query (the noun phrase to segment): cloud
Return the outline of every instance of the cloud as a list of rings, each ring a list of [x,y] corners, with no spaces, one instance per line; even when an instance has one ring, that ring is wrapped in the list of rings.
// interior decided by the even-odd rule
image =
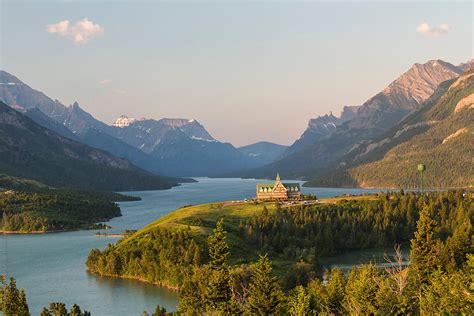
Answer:
[[[104,31],[103,27],[91,21],[87,18],[78,21],[75,25],[71,25],[70,21],[66,20],[53,24],[47,25],[47,32],[51,34],[56,34],[60,36],[65,37],[79,44],[84,44],[93,38],[103,33]]]
[[[448,33],[450,29],[449,25],[445,23],[441,24],[437,26],[430,26],[428,23],[424,22],[417,27],[416,31],[424,36],[431,37],[435,37]]]
[[[113,81],[109,79],[106,79],[99,81],[99,84],[104,85],[108,84],[112,82]]]
[[[116,89],[115,91],[114,89],[114,93],[121,95],[125,95],[127,93],[123,90]]]

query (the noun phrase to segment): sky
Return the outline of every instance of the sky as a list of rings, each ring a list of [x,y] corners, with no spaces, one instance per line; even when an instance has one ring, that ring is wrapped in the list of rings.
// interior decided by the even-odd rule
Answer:
[[[109,124],[121,115],[159,119],[163,117],[197,119],[216,139],[239,146],[265,140],[287,145],[293,143],[304,131],[309,119],[331,112],[338,114],[344,105],[359,105],[381,90],[416,62],[423,63],[431,59],[442,59],[457,65],[473,57],[473,2],[331,1],[291,2],[287,1],[165,1],[12,1],[0,0],[0,68],[11,73],[32,87],[69,106],[75,101],[97,118]]]

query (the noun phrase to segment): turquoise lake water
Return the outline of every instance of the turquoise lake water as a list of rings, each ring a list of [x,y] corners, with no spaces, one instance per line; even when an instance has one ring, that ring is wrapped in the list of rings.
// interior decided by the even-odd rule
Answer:
[[[69,307],[74,303],[96,315],[140,315],[145,309],[150,312],[159,304],[170,310],[175,310],[177,303],[177,292],[135,281],[97,277],[86,272],[85,263],[89,251],[93,248],[103,249],[107,244],[115,242],[118,238],[94,236],[97,231],[70,232],[35,235],[0,235],[0,274],[16,277],[18,287],[25,288],[31,315],[38,315],[43,307],[48,306],[50,302],[64,302]],[[210,202],[251,198],[255,195],[255,184],[262,181],[251,179],[219,179],[197,178],[198,183],[183,184],[170,190],[156,191],[125,192],[128,194],[142,197],[141,201],[120,203],[123,216],[112,219],[108,224],[113,227],[108,233],[119,233],[126,229],[138,229],[181,206],[189,204],[195,205]],[[346,268],[381,256],[385,249],[353,252],[327,259],[332,264]],[[303,194],[313,193],[322,198],[349,193],[358,194],[365,192],[377,192],[381,190],[318,188],[303,188]]]

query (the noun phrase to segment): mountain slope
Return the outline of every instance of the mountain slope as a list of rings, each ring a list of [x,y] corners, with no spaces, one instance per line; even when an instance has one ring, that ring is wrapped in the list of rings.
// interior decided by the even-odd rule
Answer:
[[[338,126],[351,119],[354,117],[359,107],[357,106],[345,106],[342,112],[340,117],[335,117],[332,113],[309,120],[308,126],[300,138],[297,140],[285,151],[284,156],[287,156],[295,153],[303,149],[308,146],[310,146],[322,138],[330,134],[335,131]]]
[[[198,121],[183,119],[131,119],[124,116],[119,118],[110,126],[96,119],[81,108],[77,102],[67,107],[58,101],[54,101],[43,93],[33,89],[14,76],[4,71],[0,71],[0,99],[12,107],[26,113],[39,124],[64,136],[79,141],[92,147],[107,151],[115,156],[127,159],[135,165],[150,172],[172,176],[208,176],[261,166],[276,159],[278,157],[268,158],[250,157],[241,153],[230,144],[220,142],[214,139]]]
[[[36,180],[52,186],[67,186],[79,188],[106,190],[127,190],[164,189],[176,184],[173,180],[152,175],[134,166],[126,160],[117,158],[108,153],[87,146],[59,135],[52,131],[42,127],[24,115],[12,109],[4,103],[0,101],[0,172],[13,176]]]
[[[110,137],[110,132],[113,128],[95,118],[81,108],[77,102],[67,108],[57,100],[54,101],[43,93],[32,88],[14,76],[4,71],[0,71],[0,100],[14,108],[26,113],[26,115],[42,126],[57,132],[61,135],[81,142],[90,146],[107,151],[112,154],[118,157],[127,159],[137,166],[152,172],[157,171],[153,166],[154,162],[149,157],[118,139],[114,139]],[[35,109],[40,111],[52,120],[48,120],[40,113],[36,112]]]
[[[214,176],[249,168],[261,166],[274,160],[281,155],[280,151],[267,147],[268,151],[261,155],[249,155],[245,149],[240,150],[228,143],[222,143],[212,137],[202,124],[195,120],[166,118],[158,120],[148,119],[142,119],[138,120],[121,115],[113,124],[114,128],[107,131],[111,135],[135,148],[140,150],[152,157],[155,170],[161,174],[177,176]]]
[[[287,178],[294,178],[309,179],[314,178],[322,174],[344,155],[353,150],[368,140],[381,135],[403,119],[409,113],[419,107],[421,102],[430,96],[441,82],[457,77],[463,72],[461,68],[440,60],[433,60],[423,64],[416,64],[394,81],[382,91],[364,103],[357,111],[352,119],[340,125],[331,133],[319,139],[313,144],[278,161],[258,169],[245,172],[245,176],[254,176],[269,177],[277,171]]]
[[[263,165],[271,162],[282,155],[288,147],[283,145],[276,144],[269,142],[263,141],[237,148],[240,153],[241,153],[250,159],[255,161],[255,165],[260,164],[258,165]]]
[[[417,164],[422,163],[426,164],[425,183],[427,187],[474,187],[474,71],[470,71],[454,80],[443,83],[432,97],[422,105],[420,109],[407,117],[384,135],[365,143],[342,158],[339,162],[337,168],[307,183],[310,186],[321,186],[406,187],[413,188],[419,185],[419,176],[416,169]]]

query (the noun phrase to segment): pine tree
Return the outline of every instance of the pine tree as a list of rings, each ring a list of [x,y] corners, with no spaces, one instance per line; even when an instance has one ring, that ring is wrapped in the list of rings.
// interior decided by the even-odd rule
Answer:
[[[26,316],[30,315],[29,310],[27,303],[25,292],[23,289],[21,289],[19,295],[17,306],[17,314],[20,316]]]
[[[71,306],[70,316],[83,316],[83,314],[79,306],[75,304],[73,304],[72,308]]]
[[[42,312],[41,310],[40,316],[50,316],[51,314],[49,310],[45,307],[43,307]]]
[[[165,316],[167,312],[165,308],[164,307],[160,307],[160,306],[158,303],[153,314],[151,315],[154,316]]]
[[[255,265],[254,271],[247,300],[247,304],[246,308],[249,313],[255,315],[268,315],[277,314],[281,309],[284,295],[276,277],[272,275],[272,269],[271,264],[266,255],[261,257]]]
[[[18,311],[18,303],[20,298],[20,294],[19,291],[16,286],[16,282],[14,278],[10,278],[10,282],[8,286],[5,287],[4,294],[3,307],[2,312],[3,310],[4,315],[16,315]]]
[[[294,291],[293,295],[291,295],[290,300],[288,304],[288,314],[296,316],[304,316],[310,313],[310,295],[308,294],[303,286],[297,286]]]
[[[326,304],[328,310],[332,313],[339,314],[342,309],[342,303],[344,299],[345,295],[345,291],[346,281],[343,272],[337,268],[333,268],[328,274],[328,280],[326,286],[327,295]]]
[[[230,278],[228,260],[229,254],[229,247],[226,241],[227,234],[224,228],[223,220],[221,218],[218,222],[213,232],[208,238],[208,250],[210,259],[209,263],[210,275],[205,293],[207,309],[210,311],[219,311],[226,314],[230,313],[231,297]]]
[[[68,312],[66,307],[64,303],[56,302],[50,304],[50,313],[55,316],[68,316]]]
[[[345,307],[349,312],[350,314],[363,315],[376,314],[377,310],[376,299],[376,295],[378,290],[379,278],[379,273],[376,267],[372,264],[368,264],[353,268],[350,272],[347,280],[346,293],[344,303]]]
[[[411,250],[410,254],[411,270],[414,271],[420,283],[425,283],[430,273],[434,272],[437,269],[439,257],[437,251],[437,241],[434,237],[434,230],[437,223],[430,216],[430,208],[426,205],[420,213],[420,217],[417,223],[417,230],[414,239],[411,240]]]
[[[179,292],[179,312],[185,315],[201,315],[204,311],[203,293],[202,284],[202,280],[207,278],[207,273],[205,273],[204,269],[195,267],[194,270],[190,271],[186,274]]]

